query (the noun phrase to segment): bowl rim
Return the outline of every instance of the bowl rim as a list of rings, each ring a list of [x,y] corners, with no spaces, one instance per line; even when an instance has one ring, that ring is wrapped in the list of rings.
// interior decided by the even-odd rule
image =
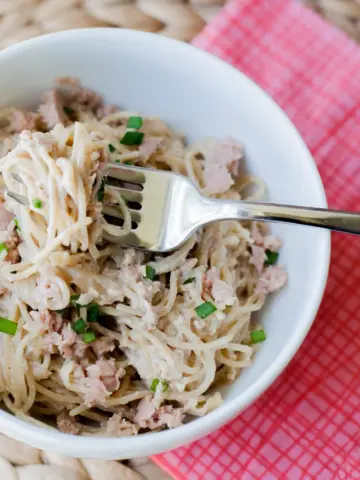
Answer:
[[[314,292],[302,320],[294,330],[292,336],[280,354],[258,378],[255,382],[240,395],[207,414],[175,429],[143,434],[132,437],[109,438],[103,437],[78,437],[29,423],[0,409],[0,431],[9,436],[39,448],[72,456],[110,459],[129,458],[136,456],[147,456],[163,452],[196,440],[206,435],[220,427],[240,413],[265,391],[282,372],[296,353],[313,323],[322,299],[327,280],[330,258],[330,232],[325,232],[319,238],[321,257],[317,264],[317,279],[314,283]],[[285,113],[270,97],[267,93],[243,73],[224,61],[205,51],[185,43],[150,33],[112,28],[85,28],[52,33],[21,42],[0,52],[0,65],[14,54],[61,41],[102,38],[131,41],[150,42],[156,47],[167,48],[172,55],[186,56],[216,69],[220,69],[225,74],[233,77],[235,82],[242,78],[242,82],[258,96],[262,98],[287,127],[287,131],[297,138],[298,144],[302,149],[303,161],[307,163],[316,184],[317,194],[320,200],[320,206],[327,208],[327,203],[324,188],[314,160],[297,130]]]

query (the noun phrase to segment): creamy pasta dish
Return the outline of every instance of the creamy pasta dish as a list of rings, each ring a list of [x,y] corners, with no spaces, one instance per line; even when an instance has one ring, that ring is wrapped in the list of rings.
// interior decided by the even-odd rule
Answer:
[[[234,381],[243,369],[251,365],[256,350],[266,338],[266,331],[253,319],[253,314],[261,309],[268,295],[280,289],[286,283],[286,272],[277,264],[281,241],[272,235],[266,225],[255,222],[224,221],[207,226],[175,252],[160,255],[115,245],[105,241],[106,232],[120,237],[132,229],[130,213],[132,204],[106,187],[106,169],[109,162],[170,170],[188,176],[204,195],[234,200],[262,198],[265,188],[261,180],[243,174],[243,147],[233,138],[208,138],[191,145],[159,119],[104,104],[100,96],[80,85],[74,78],[62,78],[55,89],[46,93],[36,111],[27,111],[12,107],[1,109],[0,284],[0,400],[4,408],[24,420],[73,434],[111,436],[124,436],[179,426],[189,416],[201,416],[222,404],[219,387]],[[111,204],[123,214],[123,225],[114,225],[103,213],[104,204]]]

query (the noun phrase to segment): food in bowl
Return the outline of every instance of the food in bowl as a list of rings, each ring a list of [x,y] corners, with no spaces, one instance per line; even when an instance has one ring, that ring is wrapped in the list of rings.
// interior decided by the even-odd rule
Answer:
[[[0,277],[1,288],[0,307],[0,396],[7,409],[19,417],[37,423],[55,421],[61,431],[74,434],[112,436],[122,436],[179,426],[186,415],[201,416],[220,405],[222,399],[217,387],[235,380],[243,368],[249,367],[260,342],[265,340],[266,334],[253,318],[253,313],[261,309],[267,296],[286,284],[286,272],[277,263],[281,241],[270,234],[267,225],[256,222],[227,221],[209,225],[172,254],[156,255],[107,243],[103,234],[126,235],[133,228],[128,208],[136,207],[104,186],[107,162],[171,170],[188,176],[205,195],[236,200],[261,198],[265,189],[262,180],[241,174],[244,158],[243,147],[233,138],[218,139],[212,138],[187,146],[183,137],[157,118],[146,117],[105,104],[101,97],[71,78],[61,78],[58,87],[46,93],[36,113],[9,107],[2,111],[2,157],[0,161],[4,196],[1,212]],[[109,224],[102,209],[103,201],[117,205],[123,215],[123,225]],[[7,191],[25,196],[29,204],[23,205],[8,195]]]

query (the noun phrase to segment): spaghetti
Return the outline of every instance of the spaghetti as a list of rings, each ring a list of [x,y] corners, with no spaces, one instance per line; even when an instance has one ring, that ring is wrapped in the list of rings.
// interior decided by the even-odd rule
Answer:
[[[3,153],[0,166],[4,188],[3,214],[8,219],[0,234],[0,316],[15,323],[15,334],[0,334],[0,398],[7,409],[23,419],[52,427],[56,422],[61,431],[75,434],[121,436],[180,425],[186,414],[200,416],[217,407],[222,401],[217,387],[235,380],[243,368],[250,366],[259,341],[265,340],[265,333],[252,319],[252,314],[262,308],[267,295],[285,284],[286,274],[276,263],[280,243],[263,224],[231,221],[210,225],[174,253],[162,257],[109,244],[103,238],[104,232],[124,236],[131,228],[129,205],[103,186],[107,162],[131,163],[138,166],[172,170],[190,177],[204,194],[237,200],[246,197],[255,200],[264,194],[264,184],[260,179],[241,176],[242,148],[236,141],[207,139],[191,146],[160,120],[103,105],[100,97],[70,79],[64,79],[60,88],[47,94],[37,113],[8,108],[0,113],[4,124],[1,132]],[[124,220],[123,226],[109,225],[102,213],[103,203],[110,203],[122,210]],[[28,205],[22,205],[6,194],[7,190],[27,197]]]

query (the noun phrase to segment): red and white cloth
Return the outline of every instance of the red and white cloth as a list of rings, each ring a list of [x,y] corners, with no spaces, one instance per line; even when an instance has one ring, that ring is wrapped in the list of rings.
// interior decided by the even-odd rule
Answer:
[[[301,349],[283,374],[260,399],[228,425],[195,443],[154,457],[155,461],[177,479],[196,480],[277,480],[281,479],[300,480],[360,479],[360,237],[334,234],[330,275],[324,299],[316,321]],[[318,16],[295,1],[287,0],[236,0],[226,7],[219,16],[195,41],[195,46],[208,50],[241,70],[266,90],[288,114],[300,132],[315,158],[325,186],[330,207],[360,211],[360,49],[342,33],[326,23]]]

